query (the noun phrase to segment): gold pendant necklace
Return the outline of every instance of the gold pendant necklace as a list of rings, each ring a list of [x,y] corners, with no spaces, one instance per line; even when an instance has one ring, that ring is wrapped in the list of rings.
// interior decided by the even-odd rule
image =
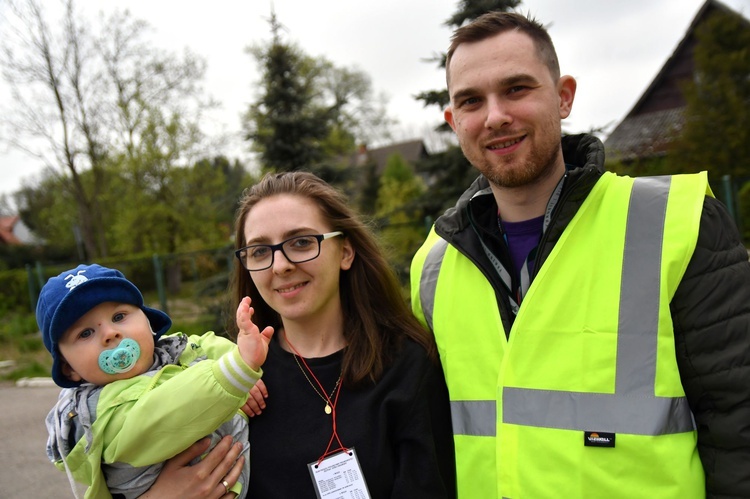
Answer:
[[[332,412],[332,408],[329,402],[332,398],[341,380],[341,374],[340,374],[332,391],[330,395],[327,399],[324,394],[321,394],[317,387],[312,383],[305,370],[300,363],[297,355],[293,354],[295,361],[305,377],[308,382],[315,392],[325,403],[324,412],[329,416]]]

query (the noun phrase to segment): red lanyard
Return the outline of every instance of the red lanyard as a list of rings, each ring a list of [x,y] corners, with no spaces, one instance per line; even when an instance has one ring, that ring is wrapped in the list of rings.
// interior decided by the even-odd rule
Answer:
[[[332,401],[320,382],[308,365],[304,357],[300,355],[296,349],[287,338],[283,329],[281,331],[285,341],[302,362],[302,363],[320,389],[320,393],[325,397],[327,403],[331,406],[332,410],[331,414],[332,418],[332,434],[327,447],[323,455],[318,460],[318,465],[328,456],[341,451],[348,451],[341,441],[337,432],[336,409],[337,403],[341,388],[341,383],[338,384]],[[331,450],[335,438],[339,445],[338,448]]]

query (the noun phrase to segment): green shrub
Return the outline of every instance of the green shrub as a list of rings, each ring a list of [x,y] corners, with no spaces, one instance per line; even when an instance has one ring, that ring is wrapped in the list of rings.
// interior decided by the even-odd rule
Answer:
[[[28,274],[26,270],[12,270],[0,271],[0,317],[12,312],[28,312],[31,310]]]
[[[21,339],[17,342],[17,346],[20,353],[31,353],[43,350],[44,348],[43,342],[41,336],[30,336]]]
[[[15,312],[11,312],[0,316],[0,339],[6,345],[14,343],[27,336],[38,333],[35,315],[27,312],[23,313]]]
[[[50,366],[47,366],[40,362],[36,361],[22,362],[17,368],[7,375],[6,379],[15,380],[28,377],[45,377],[49,376],[50,370]]]

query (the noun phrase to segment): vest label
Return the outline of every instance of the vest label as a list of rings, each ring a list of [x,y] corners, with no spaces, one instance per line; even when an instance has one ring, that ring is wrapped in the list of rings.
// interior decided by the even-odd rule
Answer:
[[[596,432],[590,431],[584,431],[584,446],[603,447],[615,447],[615,433]]]

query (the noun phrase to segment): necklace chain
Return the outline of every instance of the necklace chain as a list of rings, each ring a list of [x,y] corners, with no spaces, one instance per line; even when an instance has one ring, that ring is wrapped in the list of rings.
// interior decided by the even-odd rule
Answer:
[[[332,391],[330,395],[326,399],[325,394],[322,394],[309,378],[305,370],[300,363],[297,355],[293,354],[295,361],[302,372],[305,378],[318,396],[326,403],[324,410],[326,414],[331,414],[332,410],[329,402],[332,398],[341,380],[341,374],[340,374]]]

